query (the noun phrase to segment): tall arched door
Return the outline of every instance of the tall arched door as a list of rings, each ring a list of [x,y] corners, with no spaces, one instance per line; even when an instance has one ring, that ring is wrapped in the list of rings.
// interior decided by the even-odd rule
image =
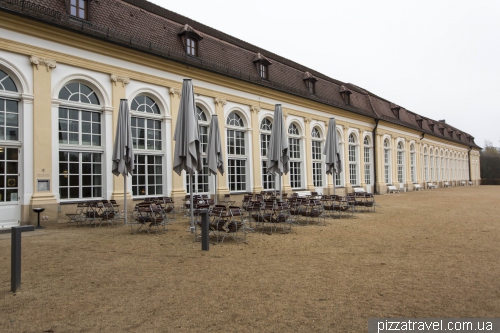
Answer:
[[[18,89],[12,77],[6,72],[0,69],[0,230],[19,225],[21,216],[20,199],[20,192],[21,188],[20,183],[21,170],[20,165],[21,148],[20,119]]]

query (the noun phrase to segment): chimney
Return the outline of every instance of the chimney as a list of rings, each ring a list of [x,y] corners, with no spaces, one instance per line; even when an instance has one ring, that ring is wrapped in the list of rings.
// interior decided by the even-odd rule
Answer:
[[[446,123],[445,119],[441,119],[443,120],[439,120],[437,121],[445,124]]]

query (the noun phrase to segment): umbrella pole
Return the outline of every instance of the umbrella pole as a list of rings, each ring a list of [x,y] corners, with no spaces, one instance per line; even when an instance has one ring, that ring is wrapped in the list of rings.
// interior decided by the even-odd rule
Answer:
[[[127,184],[127,176],[124,176],[124,225],[127,225],[127,202],[126,198]]]
[[[283,201],[282,200],[282,175],[279,175],[279,188],[280,198],[279,202]]]
[[[336,173],[334,173],[336,172],[332,173],[333,178],[333,182],[334,196],[336,191],[335,181],[336,183],[335,177]]]
[[[190,227],[191,233],[194,233],[194,222],[193,203],[193,198],[192,179],[193,175],[191,172],[189,179],[190,200]]]
[[[217,174],[215,174],[214,192],[214,201],[216,205],[218,203],[217,196]]]

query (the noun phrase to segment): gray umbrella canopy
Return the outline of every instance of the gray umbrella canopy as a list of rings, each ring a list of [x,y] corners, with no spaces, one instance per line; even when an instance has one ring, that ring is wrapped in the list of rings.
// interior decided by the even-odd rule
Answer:
[[[267,174],[278,173],[279,177],[279,183],[280,199],[281,197],[281,175],[289,173],[289,146],[285,128],[285,126],[281,104],[276,104],[275,107],[273,123],[268,150]]]
[[[112,157],[112,172],[116,177],[120,174],[125,177],[129,174],[132,174],[134,167],[134,154],[131,130],[131,124],[128,103],[127,99],[121,99],[120,102],[115,139]]]
[[[180,104],[177,117],[177,121],[174,136],[175,145],[173,169],[179,176],[183,170],[189,175],[190,203],[190,218],[191,232],[194,233],[193,198],[193,192],[191,183],[193,173],[202,171],[202,162],[199,135],[198,118],[196,108],[192,81],[189,79],[184,79],[182,88]]]
[[[215,177],[215,184],[214,195],[216,201],[217,199],[217,170],[222,176],[224,173],[224,165],[222,153],[222,147],[218,119],[217,115],[213,115],[211,121],[210,125],[207,152],[207,163],[210,174],[211,172]]]
[[[112,157],[112,173],[116,176],[123,175],[124,179],[124,223],[127,224],[127,203],[126,199],[127,183],[127,174],[133,174],[134,164],[134,155],[129,108],[127,99],[120,99],[119,113],[117,123],[116,133]]]
[[[336,123],[334,118],[330,118],[328,127],[328,131],[325,144],[324,153],[326,156],[325,161],[327,174],[338,174],[342,172],[342,165],[340,157],[339,143],[338,141],[336,127]],[[334,180],[334,193],[335,191],[335,178]]]
[[[224,173],[224,166],[222,152],[222,147],[218,119],[217,115],[213,115],[211,121],[210,125],[207,152],[207,162],[209,170],[213,175],[217,175],[217,170],[222,176]]]
[[[268,153],[267,174],[277,173],[280,175],[289,173],[289,147],[285,127],[281,104],[276,104],[275,107],[273,123],[268,149]]]
[[[175,144],[173,169],[179,176],[184,169],[189,174],[193,174],[197,171],[201,171],[202,167],[201,151],[200,146],[199,135],[198,118],[196,112],[196,108],[192,81],[189,79],[184,79],[181,94],[181,98],[174,135]]]

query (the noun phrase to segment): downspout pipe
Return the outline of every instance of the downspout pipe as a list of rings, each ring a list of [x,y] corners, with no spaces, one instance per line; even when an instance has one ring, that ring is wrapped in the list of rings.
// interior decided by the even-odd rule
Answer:
[[[374,188],[373,193],[375,194],[379,194],[377,190],[377,146],[376,133],[379,122],[379,119],[375,119],[375,126],[372,132],[372,136],[374,144],[373,145],[373,156],[374,164],[373,162],[374,168]]]

